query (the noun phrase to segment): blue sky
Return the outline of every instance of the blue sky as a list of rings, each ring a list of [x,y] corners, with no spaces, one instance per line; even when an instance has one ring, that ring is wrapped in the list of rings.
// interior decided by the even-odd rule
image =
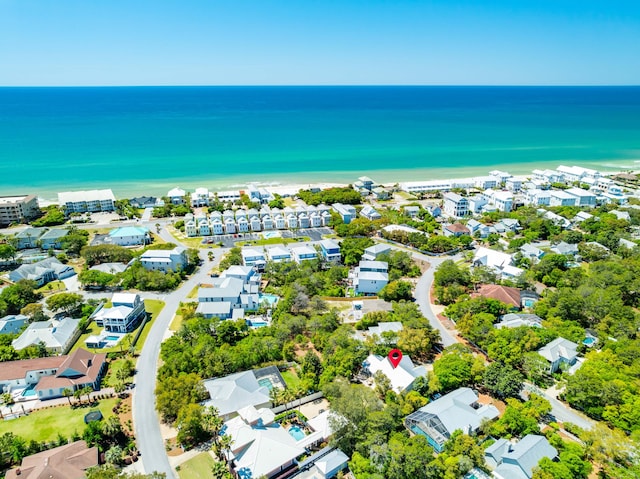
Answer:
[[[169,85],[432,84],[513,85],[640,84],[640,1],[594,0],[505,0],[501,1],[389,0],[66,0],[0,0],[0,85]]]

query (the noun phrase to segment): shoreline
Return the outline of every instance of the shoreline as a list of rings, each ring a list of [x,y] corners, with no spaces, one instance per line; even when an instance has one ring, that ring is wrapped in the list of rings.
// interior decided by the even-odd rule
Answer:
[[[2,191],[1,196],[16,194],[35,194],[43,204],[57,203],[57,192],[102,189],[112,189],[117,199],[139,196],[164,196],[171,189],[177,187],[190,191],[202,186],[213,192],[246,189],[250,184],[282,195],[294,193],[301,189],[343,186],[354,183],[361,176],[368,176],[381,185],[390,186],[403,182],[454,179],[460,179],[488,175],[491,170],[505,171],[518,178],[525,179],[529,177],[534,169],[555,169],[561,165],[575,165],[595,169],[606,175],[639,170],[640,164],[629,165],[629,161],[622,160],[619,165],[614,161],[609,163],[595,162],[537,162],[518,164],[497,164],[480,166],[453,168],[439,168],[419,167],[414,169],[346,171],[323,171],[287,174],[251,175],[228,176],[224,178],[191,178],[179,177],[138,182],[123,181],[104,183],[87,182],[74,185],[39,187],[27,186],[13,187],[11,191]]]

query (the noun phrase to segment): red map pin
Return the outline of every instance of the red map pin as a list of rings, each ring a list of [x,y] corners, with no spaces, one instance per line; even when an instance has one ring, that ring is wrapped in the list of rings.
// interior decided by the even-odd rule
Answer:
[[[393,349],[388,353],[388,358],[391,363],[392,364],[394,369],[396,368],[401,361],[403,356],[402,352],[398,349]]]

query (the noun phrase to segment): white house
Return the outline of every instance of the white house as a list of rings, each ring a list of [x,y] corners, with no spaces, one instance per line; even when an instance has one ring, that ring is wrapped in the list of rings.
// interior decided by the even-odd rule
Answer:
[[[150,241],[150,237],[149,230],[144,227],[126,226],[128,227],[122,227],[111,230],[108,235],[109,242],[120,246],[141,245],[148,244]]]
[[[254,266],[260,269],[264,269],[266,262],[266,257],[263,250],[258,249],[254,248],[242,248],[241,253],[243,260],[243,264],[246,266]]]
[[[575,343],[561,337],[556,339],[539,349],[538,353],[550,363],[549,372],[553,373],[559,369],[562,364],[567,364],[569,367],[575,365],[578,356],[577,349],[578,345]]]
[[[449,192],[443,195],[444,203],[444,210],[445,214],[455,217],[463,217],[469,213],[469,203],[467,199],[458,194]]]
[[[507,190],[511,191],[514,193],[518,193],[521,191],[522,187],[522,181],[518,179],[514,178],[510,178],[506,180],[506,184],[505,185]]]
[[[469,210],[471,213],[476,214],[481,213],[483,209],[489,202],[485,196],[481,195],[476,195],[468,198]]]
[[[577,197],[562,190],[554,190],[550,192],[550,206],[576,206]]]
[[[594,207],[596,204],[596,195],[589,191],[579,188],[570,188],[565,191],[566,193],[575,197],[576,199],[576,206],[587,207]]]
[[[291,261],[291,254],[289,250],[282,247],[276,246],[267,249],[267,256],[269,260],[277,263],[285,261]]]
[[[427,372],[425,366],[415,366],[411,359],[408,355],[404,355],[399,363],[395,368],[391,363],[389,358],[371,354],[367,358],[363,363],[362,368],[362,372],[366,375],[373,376],[379,371],[387,377],[391,384],[391,388],[397,393],[399,393],[410,390],[416,378],[420,376],[425,376]]]
[[[184,269],[187,265],[187,258],[186,249],[183,247],[176,247],[171,250],[146,250],[140,257],[140,261],[144,268],[148,270],[156,270],[166,272],[171,271],[175,272]]]
[[[291,253],[295,262],[300,264],[304,261],[314,260],[318,258],[318,254],[314,247],[308,246],[302,246],[298,247],[291,247]]]
[[[104,189],[102,190],[76,191],[72,192],[64,192],[58,193],[58,204],[62,207],[67,215],[75,212],[79,213],[90,212],[111,211],[115,211],[115,197],[111,189]]]
[[[377,243],[365,249],[361,258],[366,261],[376,261],[379,256],[385,254],[389,253],[392,249],[390,245],[383,243]]]
[[[345,224],[349,224],[352,220],[356,218],[356,209],[351,205],[346,205],[337,203],[332,205],[332,208],[340,215],[342,219]]]
[[[542,458],[554,459],[558,453],[556,449],[552,446],[544,436],[528,434],[515,444],[503,438],[498,439],[498,440],[485,449],[485,461],[493,470],[493,477],[496,479],[531,479],[533,476],[533,472]]]
[[[549,206],[551,199],[551,192],[547,190],[537,189],[531,189],[526,191],[525,198],[525,204],[533,206]]]
[[[389,282],[388,271],[388,263],[380,261],[360,261],[359,266],[354,269],[353,278],[353,284],[356,294],[369,295],[375,295]]]
[[[99,326],[103,326],[105,331],[123,333],[132,331],[138,325],[140,320],[145,316],[145,305],[139,295],[134,293],[115,293],[112,297],[112,307],[107,308],[103,308],[94,316],[94,320]]]
[[[72,266],[63,264],[54,257],[50,257],[43,260],[30,264],[23,264],[15,270],[9,273],[9,280],[16,282],[22,279],[33,280],[40,287],[54,280],[67,278],[76,274]]]
[[[31,323],[18,338],[14,339],[12,343],[13,347],[17,350],[21,350],[27,347],[44,343],[45,348],[52,353],[62,354],[66,353],[73,344],[80,334],[78,327],[79,319],[66,317],[60,320],[51,320]]]
[[[203,187],[195,188],[195,192],[191,194],[191,205],[194,207],[203,207],[209,205],[210,198],[210,194],[208,189]]]
[[[372,221],[374,220],[378,220],[382,218],[381,214],[371,206],[369,205],[365,205],[360,212],[360,216],[364,218]]]
[[[206,390],[209,392],[210,398],[203,403],[204,406],[213,406],[217,408],[220,416],[225,421],[237,416],[238,411],[248,406],[252,406],[258,409],[263,408],[269,408],[271,404],[269,389],[265,386],[260,385],[253,371],[245,371],[226,376],[221,378],[204,380],[203,384]]]
[[[185,203],[185,197],[186,191],[178,187],[171,189],[167,194],[167,196],[173,204],[181,204]]]

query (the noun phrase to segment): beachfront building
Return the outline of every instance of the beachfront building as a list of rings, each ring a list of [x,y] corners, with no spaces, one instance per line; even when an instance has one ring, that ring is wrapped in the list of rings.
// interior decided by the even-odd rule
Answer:
[[[468,202],[468,208],[470,213],[474,214],[478,214],[482,213],[484,209],[489,203],[488,199],[483,195],[478,194],[467,198]]]
[[[349,224],[352,220],[356,218],[356,211],[355,207],[351,205],[346,205],[338,203],[332,205],[333,210],[337,212],[341,217],[345,224]]]
[[[105,331],[122,333],[129,332],[135,329],[141,320],[146,314],[144,302],[138,294],[130,293],[115,293],[112,297],[112,307],[103,307],[93,318],[97,325],[104,327]]]
[[[120,246],[143,245],[150,243],[151,239],[150,234],[148,229],[144,227],[128,226],[124,227],[116,228],[110,231],[108,235],[108,243],[115,244]]]
[[[469,204],[468,199],[456,193],[449,192],[443,195],[444,203],[444,212],[448,215],[454,217],[462,217],[466,216],[469,212]]]
[[[352,283],[356,294],[361,295],[375,295],[389,282],[388,269],[388,263],[381,261],[360,261],[359,266],[355,268],[352,274]]]
[[[14,223],[20,223],[34,219],[40,215],[40,211],[37,198],[33,195],[21,195],[17,196],[0,196],[0,226],[7,226]]]
[[[63,209],[66,215],[73,213],[98,212],[105,211],[115,211],[115,197],[111,189],[105,189],[101,190],[78,191],[72,192],[62,192],[58,193],[58,203]]]
[[[425,376],[427,372],[425,366],[415,366],[411,359],[408,355],[403,355],[400,363],[396,366],[392,365],[388,357],[371,354],[367,358],[362,365],[361,373],[367,377],[372,377],[378,372],[380,372],[389,379],[392,389],[399,394],[403,392],[411,390],[413,384],[417,377]]]
[[[171,271],[175,272],[184,269],[187,265],[187,258],[186,249],[183,247],[176,247],[171,250],[146,250],[140,257],[140,261],[144,268],[148,270],[154,270],[166,272]]]
[[[30,264],[23,264],[15,270],[9,273],[9,278],[13,283],[24,279],[36,281],[38,288],[52,281],[65,279],[76,274],[72,266],[63,264],[54,257],[50,257],[43,260]]]
[[[473,178],[474,184],[475,187],[482,190],[499,187],[501,183],[501,178],[494,176],[485,176],[481,177],[477,177]]]
[[[332,262],[338,262],[341,260],[340,243],[330,239],[326,239],[319,242],[321,255],[325,261]]]
[[[488,203],[495,206],[496,210],[506,212],[510,212],[512,208],[513,202],[513,194],[508,191],[497,191],[492,189],[488,189],[483,192],[483,196],[487,199]]]
[[[411,432],[425,436],[429,444],[438,452],[442,452],[445,443],[455,431],[459,430],[466,434],[470,434],[478,430],[483,421],[494,419],[499,416],[499,412],[495,406],[478,404],[478,395],[470,388],[459,388],[427,404],[405,418],[405,427]]]
[[[182,188],[176,187],[168,191],[167,196],[172,204],[183,204],[186,202],[185,199],[186,192]]]
[[[596,170],[585,168],[578,166],[570,166],[560,165],[556,170],[564,176],[564,181],[567,183],[582,182],[586,179],[591,178],[597,179],[602,176],[600,172]]]
[[[453,188],[452,181],[450,180],[433,180],[429,181],[404,182],[399,184],[400,191],[401,190],[411,194],[416,193],[422,193],[443,191],[447,191]]]
[[[544,184],[561,183],[565,183],[565,177],[563,173],[559,171],[555,170],[546,169],[542,170],[538,169],[534,169],[532,172],[532,179],[537,180]]]
[[[506,180],[505,185],[506,189],[514,193],[518,193],[521,191],[522,187],[522,182],[521,180],[514,177]]]
[[[208,189],[203,187],[195,188],[195,192],[191,194],[191,207],[202,207],[209,206],[211,196]]]
[[[80,331],[78,328],[80,319],[66,317],[60,320],[52,319],[48,321],[40,321],[31,323],[18,338],[14,339],[12,343],[13,347],[18,351],[30,346],[36,346],[42,343],[48,352],[55,354],[62,354],[66,353],[80,335]]]

